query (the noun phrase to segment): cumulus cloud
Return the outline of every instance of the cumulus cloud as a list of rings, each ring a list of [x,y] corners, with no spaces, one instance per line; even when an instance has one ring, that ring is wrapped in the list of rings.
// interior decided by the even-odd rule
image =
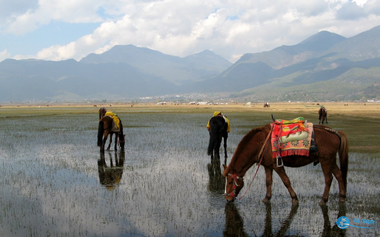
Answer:
[[[101,22],[100,26],[91,33],[65,45],[52,45],[40,50],[36,56],[41,59],[58,60],[73,58],[78,60],[92,52],[101,53],[116,45],[132,44],[137,46],[146,47],[169,54],[180,56],[185,56],[209,49],[232,61],[236,61],[238,56],[247,53],[266,51],[282,45],[290,45],[298,43],[310,36],[322,30],[327,30],[348,37],[369,29],[379,24],[380,6],[379,0],[358,0],[354,1],[340,0],[329,0],[323,1],[317,0],[301,1],[297,0],[257,1],[233,0],[213,0],[209,1],[199,0],[131,0],[78,0],[74,1],[60,0],[53,1],[47,0],[40,0],[37,9],[34,3],[19,9],[18,13],[8,17],[7,24],[1,23],[2,29],[13,34],[25,34],[53,20],[75,23],[82,22]]]
[[[7,52],[7,50],[4,50],[0,52],[0,62],[4,60],[5,60],[5,59],[10,57],[10,53]]]

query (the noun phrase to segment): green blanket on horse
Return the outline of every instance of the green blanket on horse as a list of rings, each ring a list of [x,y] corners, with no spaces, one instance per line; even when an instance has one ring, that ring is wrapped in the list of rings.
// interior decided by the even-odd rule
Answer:
[[[311,137],[313,128],[313,124],[305,121],[303,117],[299,117],[292,120],[276,120],[272,124],[273,127],[271,136],[272,152],[272,157],[275,158],[279,156],[282,157],[294,155],[309,156],[310,147],[311,141]]]

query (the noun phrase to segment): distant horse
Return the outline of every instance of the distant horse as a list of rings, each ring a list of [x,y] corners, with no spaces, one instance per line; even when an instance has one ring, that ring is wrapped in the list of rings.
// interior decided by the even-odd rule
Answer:
[[[267,101],[266,104],[265,102],[263,107],[265,108],[266,107],[270,107],[270,105]]]
[[[97,145],[101,147],[99,151],[104,151],[104,148],[109,134],[110,136],[110,142],[107,148],[107,150],[109,150],[112,142],[112,134],[116,134],[115,138],[115,142],[114,149],[117,150],[118,138],[119,140],[119,144],[122,150],[124,150],[125,140],[125,136],[123,133],[123,127],[121,119],[120,122],[120,127],[119,131],[114,131],[113,128],[113,118],[109,116],[104,116],[99,120],[98,133],[98,140]]]
[[[228,125],[224,118],[220,116],[216,116],[211,118],[209,122],[210,126],[209,133],[210,135],[208,149],[208,155],[211,155],[211,163],[213,160],[215,155],[216,159],[220,159],[219,151],[222,139],[223,138],[224,143],[225,163],[226,165],[227,159],[227,141],[228,135],[227,131]]]
[[[105,107],[101,107],[99,110],[99,121],[104,117],[107,112],[107,109]],[[119,134],[116,132],[111,131],[111,133],[109,133],[110,137],[110,141],[108,146],[107,149],[108,150],[110,150],[110,147],[112,143],[112,138],[113,134]],[[116,151],[117,149],[117,145],[118,139],[116,136],[115,141],[115,145],[114,147]],[[120,139],[119,143],[120,142],[125,139]],[[98,141],[98,146],[102,146],[100,145],[99,144],[99,140]],[[99,134],[97,135],[99,136]],[[99,139],[99,137],[97,138]]]
[[[328,200],[330,188],[334,175],[338,182],[339,188],[340,202],[345,202],[347,183],[348,159],[348,142],[345,134],[341,131],[337,132],[324,125],[314,126],[315,141],[318,148],[318,152],[311,152],[309,156],[287,156],[282,158],[284,167],[277,167],[276,160],[272,158],[272,151],[270,141],[271,125],[268,124],[261,127],[253,129],[245,135],[238,145],[228,167],[224,166],[223,176],[226,177],[226,190],[225,199],[228,201],[233,201],[243,187],[244,183],[243,178],[248,169],[254,164],[259,162],[265,169],[267,191],[263,202],[269,202],[272,196],[271,188],[272,186],[272,178],[273,170],[275,170],[288,190],[292,199],[294,205],[298,205],[298,198],[292,187],[289,179],[285,172],[284,166],[293,167],[299,167],[304,166],[318,160],[320,162],[324,176],[325,186],[324,192],[320,204],[325,204]],[[340,169],[336,163],[336,154],[339,153]]]
[[[325,119],[326,120],[326,124],[328,124],[327,117],[327,110],[323,105],[319,110],[318,115],[319,113],[319,124],[322,124],[320,123],[324,124]]]

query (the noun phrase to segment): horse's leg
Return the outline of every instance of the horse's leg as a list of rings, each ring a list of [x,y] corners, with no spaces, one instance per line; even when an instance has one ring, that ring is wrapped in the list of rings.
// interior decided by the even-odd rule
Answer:
[[[104,131],[102,144],[101,149],[101,151],[104,151],[105,146],[109,132],[108,134],[108,131]]]
[[[325,187],[323,195],[321,200],[319,204],[322,205],[326,204],[327,200],[328,201],[331,184],[333,179],[332,172],[332,163],[327,163],[322,161],[322,162],[320,161],[325,180]]]
[[[328,123],[327,118],[327,114],[325,115],[326,123],[327,125]]]
[[[111,150],[110,149],[110,145],[111,147],[113,133],[110,133],[110,140],[109,144],[107,148],[107,151]]]
[[[224,136],[224,148],[225,158],[224,156],[225,160],[225,166],[227,162],[227,136]]]
[[[290,179],[288,177],[285,171],[284,167],[280,167],[280,168],[276,166],[274,169],[277,173],[281,179],[285,186],[287,188],[290,195],[292,199],[292,204],[294,205],[298,205],[298,198],[291,185]]]
[[[222,139],[222,137],[220,137],[216,144],[216,146],[214,150],[215,150],[215,156],[217,160],[220,160],[220,147]]]
[[[271,191],[273,180],[272,181],[273,173],[273,169],[268,167],[265,167],[266,181],[266,187],[267,189],[265,198],[262,201],[265,203],[269,203],[270,200],[272,196],[272,192]]]
[[[118,137],[119,136],[116,132],[115,135],[115,141],[114,150],[117,151]]]
[[[334,175],[338,182],[339,188],[339,197],[340,195],[339,201],[341,202],[345,202],[346,195],[345,190],[344,183],[341,170],[339,168],[336,163],[335,164],[334,162],[332,171]]]

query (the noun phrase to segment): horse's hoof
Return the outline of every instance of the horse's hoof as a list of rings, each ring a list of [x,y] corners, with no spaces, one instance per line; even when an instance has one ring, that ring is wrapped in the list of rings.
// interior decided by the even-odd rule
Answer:
[[[326,205],[326,202],[323,200],[322,199],[319,203],[320,206],[322,206]]]
[[[339,198],[339,202],[341,203],[345,203],[345,198]]]
[[[266,198],[265,197],[262,201],[263,203],[268,204],[270,203],[270,199]]]
[[[299,205],[299,201],[295,199],[292,200],[292,205],[294,206],[298,206]]]

